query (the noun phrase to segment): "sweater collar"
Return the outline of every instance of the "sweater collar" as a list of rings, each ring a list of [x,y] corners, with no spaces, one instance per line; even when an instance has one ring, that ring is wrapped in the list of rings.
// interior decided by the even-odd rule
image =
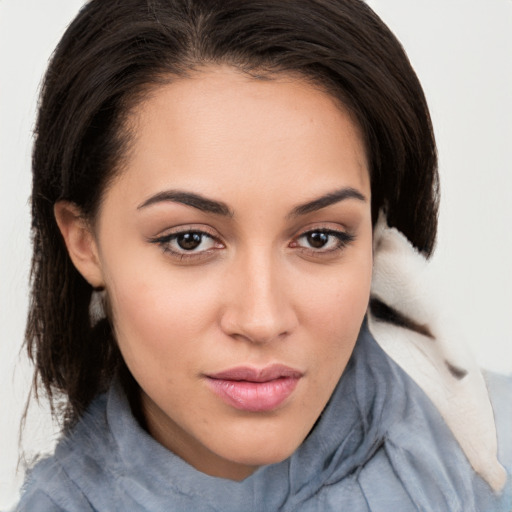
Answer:
[[[143,430],[132,415],[127,398],[118,382],[113,385],[108,398],[107,417],[122,460],[119,470],[122,474],[127,493],[137,494],[137,500],[144,502],[144,494],[154,502],[157,496],[164,501],[178,493],[194,496],[206,503],[215,503],[219,510],[234,511],[250,508],[251,499],[255,504],[265,496],[267,510],[277,510],[293,496],[294,500],[314,494],[329,478],[339,480],[365,463],[382,440],[385,423],[373,421],[375,415],[382,415],[383,400],[376,400],[373,382],[366,382],[366,359],[373,358],[374,371],[386,361],[386,357],[376,357],[375,350],[381,353],[364,325],[351,358],[330,400],[309,436],[291,457],[279,463],[262,467],[243,481],[239,482],[214,477],[201,473],[158,443]],[[374,428],[378,422],[379,428]]]
[[[392,469],[384,478],[390,479],[407,494],[419,509],[429,509],[432,499],[437,509],[458,511],[475,509],[473,473],[460,449],[437,411],[428,399],[401,369],[386,356],[369,333],[365,323],[362,328],[350,360],[330,400],[310,434],[291,457],[279,463],[262,467],[241,482],[218,478],[201,473],[158,443],[142,429],[132,415],[127,399],[119,383],[114,384],[108,396],[107,420],[120,457],[116,469],[118,483],[145,511],[148,503],[152,504],[151,510],[164,510],[179,497],[198,504],[197,510],[221,510],[227,512],[245,510],[296,510],[326,486],[343,485],[343,480],[358,474],[379,449],[383,447]],[[367,488],[359,481],[362,511],[367,509],[365,503],[372,500],[378,504],[383,482],[379,485],[372,483]],[[433,497],[423,491],[431,486],[436,493]]]

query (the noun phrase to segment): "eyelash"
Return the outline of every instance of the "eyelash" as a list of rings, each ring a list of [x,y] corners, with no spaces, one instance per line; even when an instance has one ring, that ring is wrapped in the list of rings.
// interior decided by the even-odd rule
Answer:
[[[342,250],[355,240],[355,236],[349,232],[336,230],[325,228],[317,228],[315,229],[311,229],[301,234],[295,238],[292,247],[296,247],[300,250],[312,256],[316,256],[320,257],[333,254]],[[319,249],[302,247],[298,246],[296,241],[314,234],[320,234],[335,238],[335,246],[328,249],[317,248]]]
[[[215,236],[203,230],[190,228],[167,234],[163,236],[157,237],[149,240],[150,242],[159,246],[165,254],[167,254],[181,261],[192,259],[198,261],[202,259],[207,258],[211,255],[213,251],[223,248],[224,246]],[[200,243],[203,243],[205,238],[211,240],[214,245],[218,247],[212,247],[208,249],[200,251],[186,251],[185,249],[181,249],[184,253],[172,248],[171,244],[176,241],[180,236],[184,236],[187,235],[199,235],[201,239]]]
[[[221,249],[225,247],[219,239],[204,230],[203,229],[186,229],[150,239],[149,242],[160,246],[163,252],[181,261],[186,260],[193,260],[198,261],[210,257],[214,251]],[[342,250],[355,240],[355,236],[347,232],[324,228],[319,228],[306,231],[294,238],[288,247],[295,248],[311,257],[320,257],[334,254]],[[181,249],[181,251],[172,248],[171,244],[177,241],[179,237],[187,235],[198,235],[201,237],[200,244],[204,242],[205,238],[210,240],[214,247],[200,251]],[[305,238],[314,234],[320,234],[335,238],[335,246],[328,249],[303,247],[298,244],[298,240]]]

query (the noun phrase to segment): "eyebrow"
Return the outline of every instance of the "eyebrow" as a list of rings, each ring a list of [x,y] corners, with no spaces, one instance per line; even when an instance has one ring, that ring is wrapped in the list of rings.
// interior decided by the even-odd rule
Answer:
[[[168,201],[182,204],[195,208],[204,212],[225,216],[233,217],[235,213],[223,202],[209,199],[196,193],[188,192],[177,190],[167,190],[158,193],[152,196],[139,205],[137,208],[139,210],[154,204]],[[297,206],[293,208],[288,217],[296,217],[308,214],[347,199],[356,199],[365,202],[366,200],[365,196],[355,189],[351,187],[345,187],[340,189],[326,194],[320,197]]]
[[[195,193],[176,190],[168,190],[157,193],[149,198],[137,207],[138,210],[160,202],[174,202],[190,206],[199,210],[206,212],[224,216],[233,216],[233,213],[226,204],[220,201],[212,200]]]
[[[361,201],[366,202],[365,196],[357,190],[351,187],[345,187],[326,194],[318,198],[299,205],[294,208],[289,215],[289,217],[295,217],[305,215],[316,211],[344,200],[351,199],[355,199]]]

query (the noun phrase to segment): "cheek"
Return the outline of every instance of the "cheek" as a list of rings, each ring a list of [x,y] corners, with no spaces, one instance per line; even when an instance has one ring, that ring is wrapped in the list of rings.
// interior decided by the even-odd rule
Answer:
[[[352,260],[350,265],[342,266],[328,278],[314,284],[305,282],[302,295],[305,299],[302,307],[303,319],[303,324],[308,325],[312,342],[310,349],[317,357],[319,363],[332,368],[334,373],[342,370],[351,354],[363,320],[367,310],[370,292],[372,269],[372,259],[371,250],[359,254]]]
[[[168,266],[159,262],[150,262],[143,266],[135,260],[118,266],[109,275],[107,286],[117,341],[127,363],[131,367],[135,365],[139,367],[169,366],[178,360],[185,364],[188,356],[192,359],[194,348],[203,333],[210,327],[215,316],[215,305],[217,301],[215,294],[216,287],[208,285],[203,278],[200,284],[191,274],[171,272]]]
[[[340,266],[320,279],[313,279],[303,282],[301,295],[305,298],[303,309],[311,318],[315,317],[319,323],[323,320],[328,325],[337,326],[337,330],[341,324],[347,326],[360,324],[368,306],[372,274],[372,262],[371,251],[353,257],[350,264]]]

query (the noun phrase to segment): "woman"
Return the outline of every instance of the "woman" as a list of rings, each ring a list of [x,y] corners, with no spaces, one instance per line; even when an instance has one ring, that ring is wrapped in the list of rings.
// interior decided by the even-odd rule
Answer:
[[[33,172],[34,268],[32,306],[27,331],[28,349],[36,364],[38,382],[56,404],[63,396],[64,435],[54,456],[39,463],[29,475],[19,510],[506,510],[511,498],[504,481],[495,491],[475,472],[451,431],[429,399],[378,347],[365,326],[373,263],[373,233],[380,210],[419,252],[429,257],[434,246],[437,214],[437,179],[435,145],[427,106],[420,86],[398,41],[364,3],[356,1],[207,2],[203,1],[93,1],[87,4],[62,39],[46,76],[38,120]],[[395,318],[380,305],[376,318],[397,322]]]

